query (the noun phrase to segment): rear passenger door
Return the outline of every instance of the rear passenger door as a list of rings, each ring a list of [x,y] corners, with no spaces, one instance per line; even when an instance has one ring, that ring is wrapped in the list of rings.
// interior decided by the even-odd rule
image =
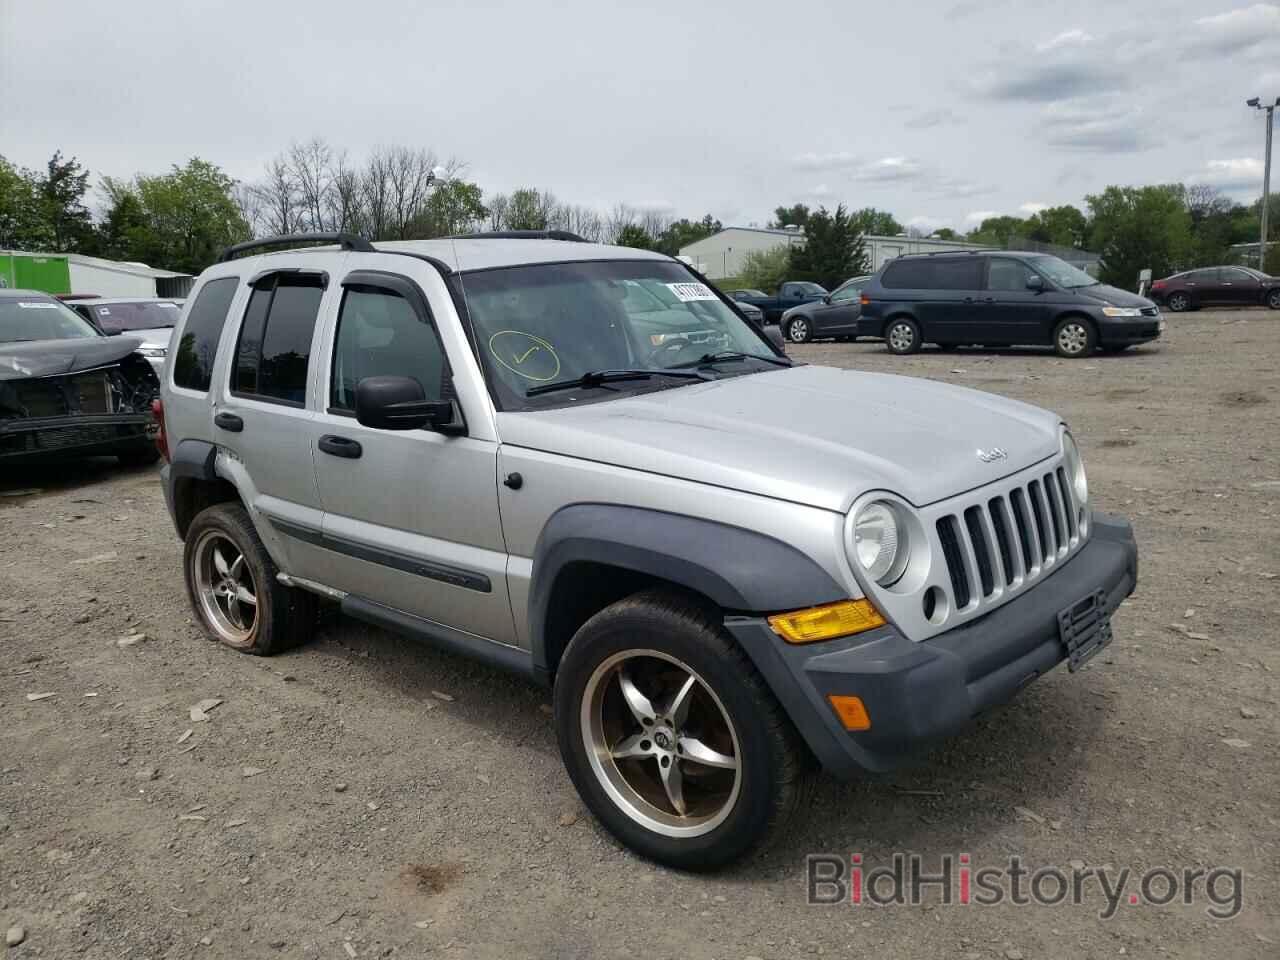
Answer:
[[[355,389],[362,379],[375,376],[403,376],[418,379],[428,400],[457,400],[472,404],[475,423],[482,419],[474,397],[459,397],[452,380],[453,367],[422,283],[413,276],[414,268],[433,269],[405,257],[405,274],[386,272],[385,261],[353,254],[339,288],[336,318],[326,335],[327,355],[321,378],[321,411],[311,425],[317,481],[324,510],[323,535],[328,567],[321,581],[360,597],[414,616],[504,644],[516,644],[506,576],[507,555],[497,508],[497,441],[470,435],[448,435],[431,429],[387,430],[362,426],[355,418]]]
[[[227,454],[227,468],[255,515],[254,520],[283,570],[293,575],[314,579],[323,567],[323,550],[297,531],[320,531],[322,512],[312,459],[309,426],[315,415],[307,409],[307,387],[313,368],[313,345],[321,308],[332,292],[325,271],[291,268],[264,272],[251,278],[233,345],[214,394],[213,437],[219,448]]]
[[[980,302],[985,295],[983,291],[983,257],[966,255],[957,257],[923,259],[924,269],[923,280],[927,285],[918,309],[923,328],[922,339],[929,342],[963,344],[986,342],[988,316],[981,311]]]

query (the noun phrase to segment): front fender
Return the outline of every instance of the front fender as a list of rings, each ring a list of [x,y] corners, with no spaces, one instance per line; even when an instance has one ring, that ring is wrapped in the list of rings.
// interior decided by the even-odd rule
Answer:
[[[532,561],[528,627],[535,668],[544,671],[551,669],[555,651],[548,650],[546,628],[551,601],[559,575],[571,564],[586,563],[619,568],[669,581],[708,598],[727,614],[764,613],[814,606],[842,599],[848,595],[815,561],[787,543],[759,532],[704,519],[649,509],[599,503],[564,506],[549,518],[538,539]]]

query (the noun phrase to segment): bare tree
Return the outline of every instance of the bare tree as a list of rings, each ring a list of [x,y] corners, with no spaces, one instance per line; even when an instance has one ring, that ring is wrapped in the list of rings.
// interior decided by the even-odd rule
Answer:
[[[294,181],[298,204],[301,209],[299,216],[299,225],[305,230],[320,231],[333,228],[326,216],[333,179],[333,151],[323,139],[316,137],[304,144],[294,143],[288,151],[287,160]]]
[[[348,165],[346,151],[341,151],[333,157],[330,167],[330,188],[327,193],[327,206],[326,219],[333,230],[358,233],[364,229],[360,173]]]
[[[638,226],[638,212],[626,204],[616,203],[608,215],[604,229],[604,240],[609,243],[615,243],[623,230],[630,226]]]
[[[269,235],[279,235],[297,232],[301,216],[301,210],[298,199],[297,184],[287,158],[280,156],[267,163],[265,179],[253,188],[256,195],[260,212],[259,222],[263,231]]]
[[[598,212],[586,206],[563,203],[555,206],[550,215],[548,225],[550,229],[566,230],[593,242],[598,242],[602,237],[604,230],[604,221]]]

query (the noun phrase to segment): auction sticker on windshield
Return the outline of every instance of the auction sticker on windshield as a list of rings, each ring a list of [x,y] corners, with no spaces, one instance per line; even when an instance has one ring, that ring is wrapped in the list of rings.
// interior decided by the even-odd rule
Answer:
[[[666,283],[667,288],[682,302],[707,301],[714,301],[719,299],[714,292],[704,284],[695,282]]]

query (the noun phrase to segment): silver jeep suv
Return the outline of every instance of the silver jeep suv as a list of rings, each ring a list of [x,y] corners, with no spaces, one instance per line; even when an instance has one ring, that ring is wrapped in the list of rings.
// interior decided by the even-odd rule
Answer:
[[[840,777],[891,767],[923,742],[955,730],[1065,659],[1076,667],[1110,640],[1109,615],[1136,586],[1137,553],[1129,524],[1090,510],[1084,466],[1060,418],[1022,403],[930,381],[797,364],[687,265],[656,253],[591,244],[563,234],[506,234],[378,244],[342,234],[281,238],[234,247],[199,278],[174,334],[159,404],[166,498],[184,550],[186,590],[208,635],[246,653],[272,654],[309,637],[317,597],[339,604],[343,613],[483,659],[553,687],[555,725],[564,762],[585,804],[624,843],[654,860],[689,869],[710,869],[739,857],[796,808],[815,764]],[[303,240],[327,246],[263,253],[267,246]]]

